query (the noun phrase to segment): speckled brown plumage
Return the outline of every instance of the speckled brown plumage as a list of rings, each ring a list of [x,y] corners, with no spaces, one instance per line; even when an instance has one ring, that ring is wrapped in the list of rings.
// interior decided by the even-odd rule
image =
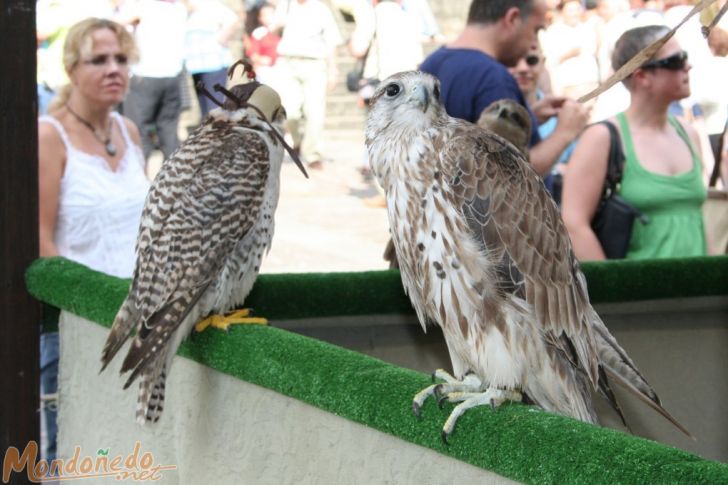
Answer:
[[[427,322],[434,322],[443,329],[456,379],[474,372],[485,389],[515,390],[545,409],[594,423],[596,419],[589,390],[590,385],[604,394],[621,415],[608,381],[616,380],[675,423],[629,357],[616,342],[589,303],[586,282],[557,209],[538,176],[513,144],[474,125],[448,116],[438,98],[439,86],[435,77],[419,72],[406,72],[384,81],[373,97],[365,138],[373,171],[385,191],[391,232],[404,286],[424,328]]]
[[[274,227],[273,218],[278,199],[280,169],[283,153],[282,145],[270,134],[271,127],[260,120],[258,114],[246,109],[230,110],[220,108],[212,111],[202,124],[163,165],[147,196],[137,242],[137,263],[129,293],[117,316],[103,351],[102,362],[105,368],[135,329],[137,333],[122,364],[121,373],[130,372],[125,388],[141,376],[137,413],[139,422],[156,422],[162,412],[165,378],[176,350],[196,322],[211,313],[225,312],[243,303],[257,276],[263,256],[270,245]]]

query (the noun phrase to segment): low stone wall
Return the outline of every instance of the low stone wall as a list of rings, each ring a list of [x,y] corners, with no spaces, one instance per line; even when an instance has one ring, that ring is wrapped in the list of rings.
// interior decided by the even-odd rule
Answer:
[[[697,440],[693,440],[680,432],[647,406],[617,385],[613,386],[632,432],[637,435],[695,453],[705,458],[728,462],[728,384],[725,378],[728,360],[728,296],[681,298],[620,303],[597,304],[596,309],[610,330],[661,398],[664,407],[689,429]],[[414,315],[387,315],[389,316],[294,320],[276,323],[283,328],[378,358],[396,365],[428,373],[437,368],[450,369],[450,361],[441,331],[432,325],[425,334]],[[601,425],[628,432],[616,414],[601,396],[594,395]]]
[[[139,441],[141,454],[151,453],[156,465],[175,466],[175,470],[161,470],[158,474],[163,484],[363,484],[450,483],[454,476],[464,483],[515,483],[498,475],[324,411],[291,398],[222,373],[182,357],[177,357],[167,379],[165,410],[157,425],[143,427],[135,423],[136,385],[122,391],[124,379],[117,377],[121,359],[117,359],[99,376],[99,352],[108,334],[108,329],[70,313],[62,311],[60,324],[61,346],[61,365],[59,387],[59,457],[69,459],[80,446],[80,456],[97,456],[97,450],[104,450],[110,457],[130,455]],[[97,478],[92,483],[119,483],[115,477]]]

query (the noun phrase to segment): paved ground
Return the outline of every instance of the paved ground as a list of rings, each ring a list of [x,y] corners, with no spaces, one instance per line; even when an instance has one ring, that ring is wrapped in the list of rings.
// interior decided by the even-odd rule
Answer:
[[[338,130],[325,132],[326,140],[326,154],[333,160],[320,170],[309,170],[309,179],[305,178],[293,162],[289,160],[282,167],[280,200],[276,216],[276,225],[272,248],[261,268],[261,273],[359,271],[386,269],[387,265],[381,257],[388,238],[388,224],[385,208],[367,206],[364,201],[377,195],[376,182],[364,180],[358,171],[364,149],[363,130]],[[155,175],[162,161],[162,153],[155,150],[149,160],[151,176]],[[195,115],[186,110],[181,125],[196,123]],[[184,139],[186,133],[181,129],[179,138]]]
[[[387,268],[382,255],[388,236],[386,209],[367,206],[364,200],[378,194],[373,182],[365,182],[357,171],[363,150],[363,134],[357,131],[327,133],[327,153],[333,158],[333,162],[325,164],[322,170],[309,170],[310,177],[307,181],[292,162],[285,163],[282,170],[281,193],[272,248],[262,267],[262,273],[361,271]]]

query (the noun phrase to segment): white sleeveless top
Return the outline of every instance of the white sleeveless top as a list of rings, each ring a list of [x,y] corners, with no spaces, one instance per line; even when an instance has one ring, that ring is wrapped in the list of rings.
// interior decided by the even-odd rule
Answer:
[[[132,276],[135,264],[135,247],[143,207],[150,184],[145,174],[143,150],[132,142],[122,118],[118,113],[112,112],[112,118],[120,129],[127,149],[120,160],[116,171],[112,171],[104,157],[83,152],[73,146],[60,122],[51,116],[41,116],[38,121],[52,124],[60,134],[66,149],[66,167],[60,183],[59,203],[54,240],[60,255],[83,264],[95,270],[119,277],[127,278]]]

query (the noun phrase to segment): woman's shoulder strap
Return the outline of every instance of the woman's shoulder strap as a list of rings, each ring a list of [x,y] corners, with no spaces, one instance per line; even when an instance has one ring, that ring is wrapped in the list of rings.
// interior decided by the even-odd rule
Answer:
[[[39,123],[43,122],[51,124],[56,130],[59,134],[63,142],[67,151],[72,148],[70,141],[66,132],[62,124],[54,117],[50,115],[43,115],[38,118]]]
[[[134,144],[130,138],[124,117],[117,112],[113,111],[109,114],[118,125],[120,129],[122,136],[127,147],[128,147]]]

